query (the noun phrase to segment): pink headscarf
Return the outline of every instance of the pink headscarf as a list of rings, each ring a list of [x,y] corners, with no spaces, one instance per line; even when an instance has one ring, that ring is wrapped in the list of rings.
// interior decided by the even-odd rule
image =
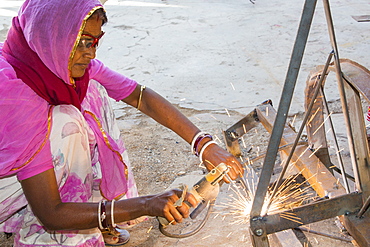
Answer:
[[[83,77],[75,80],[76,89],[71,84],[70,74],[68,70],[69,58],[83,20],[93,8],[100,5],[99,2],[89,1],[74,1],[73,5],[65,1],[60,1],[54,5],[52,0],[46,4],[42,1],[35,1],[27,0],[20,9],[18,17],[13,17],[12,27],[9,31],[3,49],[3,55],[16,71],[18,77],[29,86],[41,97],[53,105],[66,104],[72,104],[81,110],[81,103],[86,93],[89,79],[88,69]]]
[[[3,47],[2,54],[6,61],[0,58],[0,132],[7,135],[0,135],[0,177],[12,175],[18,171],[18,178],[23,179],[34,175],[32,169],[27,170],[27,175],[21,173],[25,165],[35,167],[39,165],[45,170],[52,168],[52,164],[48,134],[48,113],[50,105],[72,104],[81,110],[81,103],[85,96],[89,78],[88,71],[76,81],[76,89],[72,85],[68,67],[71,53],[83,22],[96,8],[103,8],[98,0],[26,0],[19,11],[18,17],[13,18],[13,23]],[[111,150],[103,140],[103,136],[97,125],[88,117],[87,121],[96,134],[99,152],[104,153],[98,157],[102,167],[103,179],[101,186],[102,193],[109,200],[126,193],[127,189],[126,165],[122,162],[116,151],[120,147],[109,137],[110,145],[116,150]],[[23,86],[25,82],[34,92]],[[114,182],[108,179],[114,177]]]

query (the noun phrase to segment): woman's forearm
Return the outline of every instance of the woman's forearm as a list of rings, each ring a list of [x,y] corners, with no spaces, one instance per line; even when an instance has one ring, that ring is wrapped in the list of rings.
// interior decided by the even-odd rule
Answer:
[[[21,181],[21,183],[24,193],[33,212],[48,230],[75,230],[95,228],[99,226],[99,203],[65,203],[61,201],[53,168],[29,178]],[[175,207],[173,203],[178,200],[182,193],[180,190],[171,190],[158,194],[138,197],[122,200],[115,202],[112,211],[112,202],[105,202],[106,224],[112,224],[112,217],[115,223],[128,221],[145,215],[150,216],[158,216],[165,217],[170,222],[174,220],[179,223],[183,217],[188,217],[188,206]],[[196,204],[196,200],[191,194],[187,193],[186,198],[194,207]],[[111,213],[113,211],[113,218]]]
[[[194,124],[175,107],[165,99],[161,96],[149,88],[146,88],[142,94],[140,106],[140,111],[152,118],[159,123],[175,132],[187,142],[190,143],[195,134],[200,131]],[[135,107],[137,107],[140,96],[140,86],[138,86],[136,90],[127,98],[123,100],[125,102]]]

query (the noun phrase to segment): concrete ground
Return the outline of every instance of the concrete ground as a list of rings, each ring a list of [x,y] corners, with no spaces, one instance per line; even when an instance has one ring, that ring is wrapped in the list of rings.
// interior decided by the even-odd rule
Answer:
[[[114,69],[156,90],[174,104],[184,108],[222,113],[234,111],[242,115],[249,113],[255,106],[267,99],[272,99],[276,108],[278,106],[304,2],[295,0],[276,1],[260,0],[251,1],[247,0],[219,0],[215,1],[195,0],[184,1],[176,0],[144,0],[140,1],[108,0],[105,4],[109,20],[104,29],[106,33],[102,46],[98,52],[98,58]],[[204,229],[195,236],[184,239],[171,239],[160,234],[157,229],[155,219],[151,219],[140,227],[132,229],[132,239],[127,246],[251,246],[247,224],[238,225],[232,224],[232,218],[211,217]],[[370,45],[370,22],[357,22],[352,16],[370,15],[370,6],[367,0],[330,0],[340,57],[352,59],[370,69],[370,61],[367,56]],[[305,81],[310,70],[317,65],[323,65],[331,49],[322,2],[318,1],[310,33],[289,114],[293,115],[303,111]],[[15,0],[0,0],[0,41],[4,40],[13,16],[23,1]],[[309,235],[311,246],[352,246],[352,244],[319,236]],[[329,101],[338,99],[337,86],[333,83],[326,83],[326,92]],[[319,228],[325,226],[325,230],[339,236],[338,229],[333,220],[325,223],[317,223],[313,225]],[[219,200],[228,196],[226,185],[222,190]]]

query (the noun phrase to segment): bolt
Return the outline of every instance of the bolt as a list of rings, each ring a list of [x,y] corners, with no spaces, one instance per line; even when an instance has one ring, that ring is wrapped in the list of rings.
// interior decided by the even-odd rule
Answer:
[[[255,233],[257,236],[261,236],[263,234],[263,230],[261,229],[257,229],[256,228]]]

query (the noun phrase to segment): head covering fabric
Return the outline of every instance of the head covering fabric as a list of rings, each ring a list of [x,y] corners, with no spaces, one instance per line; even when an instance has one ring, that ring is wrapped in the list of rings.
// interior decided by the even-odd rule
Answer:
[[[72,104],[81,110],[81,103],[86,93],[89,79],[87,69],[84,76],[75,80],[75,85],[71,85],[72,80],[68,68],[71,53],[82,24],[84,20],[91,10],[101,5],[99,2],[89,1],[74,1],[74,4],[68,3],[71,1],[59,1],[57,5],[54,1],[41,1],[27,0],[21,8],[17,17],[13,18],[12,26],[4,43],[3,51],[3,55],[12,66],[20,79],[29,86],[41,97],[53,105],[66,104]]]

